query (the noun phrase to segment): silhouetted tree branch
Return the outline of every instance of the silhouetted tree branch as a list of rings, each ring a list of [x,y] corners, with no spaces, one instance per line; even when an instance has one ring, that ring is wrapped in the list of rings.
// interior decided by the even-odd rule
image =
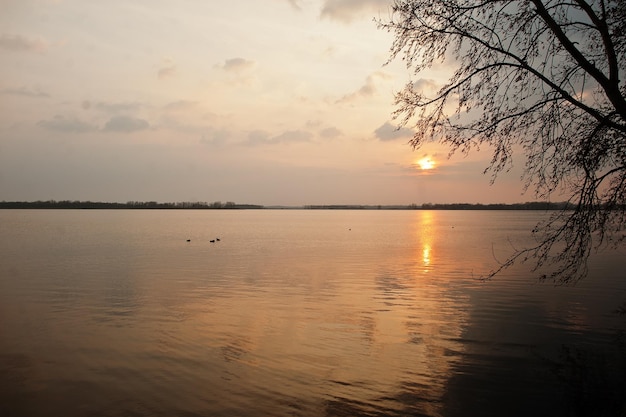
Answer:
[[[487,145],[492,151],[491,163],[485,172],[491,172],[493,182],[499,173],[512,167],[514,150],[521,150],[525,158],[524,185],[542,199],[548,199],[555,190],[569,191],[568,210],[560,211],[534,229],[537,245],[517,252],[497,269],[494,274],[520,260],[535,260],[537,267],[552,266],[547,277],[563,284],[585,277],[587,260],[592,250],[606,244],[619,245],[624,239],[626,196],[626,89],[623,82],[626,60],[626,2],[615,0],[506,0],[395,0],[388,20],[378,22],[379,26],[395,34],[390,60],[401,57],[417,74],[440,63],[452,64],[454,71],[432,96],[418,88],[419,83],[410,82],[395,96],[396,110],[394,114],[402,126],[411,125],[416,132],[410,142],[415,149],[430,141],[437,141],[448,146],[451,154],[458,151],[466,153]]]

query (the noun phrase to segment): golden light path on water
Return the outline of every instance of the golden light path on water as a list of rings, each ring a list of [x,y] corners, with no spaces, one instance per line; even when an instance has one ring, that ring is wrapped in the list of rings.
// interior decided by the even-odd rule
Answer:
[[[513,415],[531,415],[535,404],[551,401],[550,410],[561,410],[562,398],[553,393],[562,386],[544,368],[543,356],[566,344],[582,340],[604,348],[612,334],[589,335],[613,323],[605,311],[624,300],[619,256],[592,265],[595,280],[570,289],[530,285],[528,272],[517,268],[489,283],[475,279],[499,258],[542,216],[538,213],[363,210],[357,211],[310,210],[176,211],[82,211],[26,211],[1,213],[6,233],[0,236],[0,249],[7,255],[0,280],[0,362],[0,411],[8,410],[8,415],[107,415],[244,415],[358,416],[387,415],[464,416],[470,406],[495,416],[511,401],[518,405]]]
[[[228,265],[213,264],[214,274],[229,283],[227,287],[214,282],[211,288],[199,288],[183,296],[173,297],[185,283],[158,279],[160,286],[150,286],[151,292],[144,295],[144,300],[167,300],[167,309],[183,318],[174,328],[169,326],[157,350],[179,355],[187,354],[198,359],[209,351],[218,352],[221,360],[213,365],[213,384],[223,380],[240,390],[261,393],[272,387],[295,401],[359,401],[363,407],[383,407],[400,412],[403,405],[395,398],[402,393],[419,396],[426,415],[437,415],[440,404],[437,400],[446,392],[446,379],[463,348],[459,342],[467,319],[462,298],[449,292],[453,283],[442,274],[438,274],[440,268],[449,268],[445,259],[436,259],[435,253],[444,253],[436,232],[440,227],[434,212],[416,212],[409,228],[404,224],[392,224],[387,236],[368,236],[369,232],[352,227],[349,240],[336,242],[321,250],[315,242],[295,242],[288,229],[270,238],[276,243],[291,241],[291,245],[276,252],[266,247],[266,256],[252,259],[242,253]],[[351,247],[355,239],[364,241],[378,239],[378,243]],[[160,269],[159,274],[175,277],[181,271]],[[184,339],[186,347],[173,348]],[[313,235],[313,240],[325,238]],[[140,275],[137,280],[149,279]]]

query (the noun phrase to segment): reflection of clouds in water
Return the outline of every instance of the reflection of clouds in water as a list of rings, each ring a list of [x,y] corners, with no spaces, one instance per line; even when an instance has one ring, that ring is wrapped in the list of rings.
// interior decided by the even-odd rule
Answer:
[[[450,279],[443,273],[437,274],[437,264],[433,259],[434,250],[438,245],[438,237],[435,231],[442,228],[437,222],[438,212],[419,211],[416,215],[414,226],[414,248],[421,250],[412,252],[414,259],[406,259],[406,264],[395,265],[380,272],[376,278],[376,293],[373,297],[381,307],[376,309],[377,334],[376,339],[379,348],[385,352],[379,361],[397,366],[389,366],[378,382],[388,387],[387,400],[393,403],[391,410],[387,410],[389,415],[403,415],[410,414],[441,415],[441,400],[446,393],[447,382],[453,375],[464,348],[460,338],[467,323],[468,297],[450,286]],[[364,414],[363,410],[354,410],[355,404],[334,404],[333,408],[346,407],[355,411],[355,415]],[[402,358],[400,362],[394,356]]]
[[[61,244],[44,232],[24,261],[7,267],[21,270],[25,279],[4,281],[2,310],[11,337],[0,338],[0,378],[24,378],[27,395],[13,385],[3,398],[16,398],[19,394],[41,399],[30,387],[46,378],[57,387],[67,380],[76,385],[42,393],[48,398],[87,398],[93,409],[106,406],[88,395],[98,391],[100,400],[115,400],[110,415],[121,415],[129,392],[146,394],[141,400],[154,406],[151,414],[293,415],[407,416],[418,415],[454,417],[478,412],[482,415],[533,415],[532,404],[552,396],[550,381],[540,376],[533,344],[570,343],[585,331],[598,330],[601,308],[607,309],[606,296],[596,298],[601,305],[590,309],[588,300],[595,292],[521,285],[519,280],[530,280],[522,271],[487,283],[475,283],[468,272],[491,261],[491,242],[521,214],[501,213],[491,228],[479,226],[494,222],[494,214],[413,211],[392,212],[370,211],[328,213],[302,210],[277,213],[273,221],[263,222],[272,212],[181,212],[110,213],[112,224],[104,222],[95,242],[67,240],[71,245]],[[220,245],[208,243],[217,235],[214,217],[233,220],[232,231]],[[64,228],[76,223],[88,231],[93,219],[74,212]],[[29,277],[39,290],[31,298],[18,297]],[[31,415],[61,414],[71,404],[61,403],[48,413],[21,413]],[[266,224],[268,232],[250,234],[258,224]],[[513,411],[508,406],[523,397],[525,402]],[[46,249],[52,253],[45,260],[34,256]],[[25,357],[2,356],[20,351]],[[326,218],[341,218],[334,222],[319,222]],[[15,247],[15,237],[3,249]],[[93,323],[106,316],[111,321]],[[250,223],[239,224],[248,215]]]
[[[403,278],[388,275],[377,278],[380,303],[384,304],[386,310],[377,310],[377,342],[387,353],[378,359],[384,363],[393,364],[381,378],[389,388],[388,396],[393,399],[394,407],[400,407],[399,411],[391,415],[403,415],[416,413],[426,415],[440,415],[440,401],[446,393],[447,380],[452,376],[464,347],[460,339],[467,320],[467,298],[458,293],[448,291],[446,285],[433,285],[432,279],[438,279],[426,271],[420,274]],[[394,357],[402,358],[399,363]]]
[[[437,246],[437,237],[433,234],[425,236],[429,239],[427,244],[419,243],[423,249],[422,253],[414,252],[415,258],[406,261],[406,266],[396,265],[392,270],[380,272],[376,279],[376,293],[373,298],[380,307],[376,307],[376,346],[382,355],[376,360],[389,365],[377,381],[380,386],[387,387],[386,398],[393,405],[385,412],[389,415],[419,414],[424,415],[441,415],[441,400],[446,394],[448,380],[452,377],[464,348],[461,337],[467,323],[468,297],[460,291],[453,290],[444,276],[435,274],[436,269],[428,268],[432,263],[432,248]],[[356,404],[342,404],[341,407],[356,407]],[[368,415],[362,409],[359,415]],[[422,265],[415,269],[409,265]],[[429,223],[435,222],[431,215]],[[339,407],[333,403],[333,408]]]

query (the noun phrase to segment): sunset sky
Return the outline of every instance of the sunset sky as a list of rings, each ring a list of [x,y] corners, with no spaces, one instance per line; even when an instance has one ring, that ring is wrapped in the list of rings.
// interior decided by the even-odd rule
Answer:
[[[226,1],[194,0],[0,0],[0,200],[185,201],[215,201],[273,205],[337,204],[409,204],[461,202],[521,202],[534,200],[532,193],[522,194],[520,175],[524,160],[514,159],[514,168],[491,186],[489,174],[482,174],[490,159],[489,151],[447,158],[448,150],[433,144],[414,152],[408,144],[410,129],[395,130],[393,94],[410,81],[436,86],[450,70],[444,66],[416,76],[399,60],[386,65],[393,35],[377,28],[374,18],[388,18],[390,0],[248,0]]]

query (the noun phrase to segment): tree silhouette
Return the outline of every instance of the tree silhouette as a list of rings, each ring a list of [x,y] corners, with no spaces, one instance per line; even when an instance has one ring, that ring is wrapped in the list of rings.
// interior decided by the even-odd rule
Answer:
[[[534,229],[536,245],[517,252],[496,270],[494,274],[520,260],[534,259],[537,267],[551,265],[548,277],[562,284],[585,277],[587,260],[592,250],[606,244],[619,245],[624,239],[626,196],[626,89],[621,80],[626,60],[626,2],[619,0],[522,0],[512,1],[476,0],[395,0],[388,20],[379,20],[378,25],[394,34],[390,60],[400,57],[417,73],[439,64],[453,64],[454,70],[446,82],[431,93],[421,87],[425,82],[410,82],[395,96],[396,110],[394,114],[402,126],[412,125],[416,132],[410,142],[415,149],[430,141],[437,141],[449,146],[451,154],[486,147],[492,149],[492,160],[484,172],[491,172],[493,182],[499,173],[512,167],[514,153],[521,152],[525,160],[523,180],[526,190],[531,189],[538,198],[547,199],[557,190],[566,190],[574,209],[560,211]]]

